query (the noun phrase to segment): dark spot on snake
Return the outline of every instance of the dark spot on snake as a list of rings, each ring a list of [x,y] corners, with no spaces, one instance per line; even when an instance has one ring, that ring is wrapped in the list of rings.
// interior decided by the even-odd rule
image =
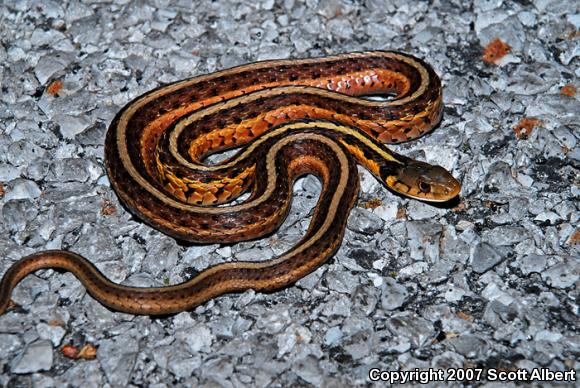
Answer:
[[[419,181],[418,184],[419,189],[423,192],[425,193],[429,193],[431,191],[431,187],[428,183],[421,181]]]

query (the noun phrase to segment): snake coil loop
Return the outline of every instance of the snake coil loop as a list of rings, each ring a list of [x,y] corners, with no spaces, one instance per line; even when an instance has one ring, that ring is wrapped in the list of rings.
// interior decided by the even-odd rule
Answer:
[[[85,258],[68,251],[45,251],[23,258],[8,269],[0,283],[0,315],[9,307],[11,291],[23,277],[41,268],[56,268],[72,272],[95,299],[112,309],[135,314],[168,314],[187,310],[219,295],[243,290],[272,291],[288,286],[308,274],[330,258],[341,244],[348,216],[356,201],[359,185],[356,163],[363,165],[391,190],[408,197],[433,202],[446,201],[458,195],[460,184],[443,168],[412,160],[387,149],[384,144],[412,140],[431,130],[441,120],[442,96],[440,80],[431,67],[418,58],[398,52],[372,51],[309,59],[258,62],[166,85],[136,98],[124,107],[112,122],[106,137],[105,164],[111,185],[127,208],[153,227],[177,239],[205,243],[236,242],[263,237],[275,231],[285,219],[291,203],[293,182],[302,174],[314,174],[321,180],[323,189],[306,235],[292,248],[279,257],[261,262],[231,262],[213,266],[181,284],[157,288],[134,288],[113,283]],[[242,146],[236,155],[219,164],[207,165],[203,161],[209,154]],[[227,206],[216,206],[232,201],[248,190],[253,194],[243,202]],[[378,101],[360,96],[392,94],[394,99]]]

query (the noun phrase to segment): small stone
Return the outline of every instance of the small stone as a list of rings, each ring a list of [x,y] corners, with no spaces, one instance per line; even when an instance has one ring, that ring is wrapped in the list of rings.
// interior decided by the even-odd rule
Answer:
[[[505,292],[500,289],[496,284],[490,282],[482,292],[482,296],[486,299],[490,301],[497,301],[501,303],[506,306],[507,306],[514,302],[514,298]]]
[[[8,146],[7,157],[11,164],[15,166],[27,166],[31,160],[38,158],[43,158],[47,152],[44,149],[29,141],[24,139],[22,139],[12,143]]]
[[[22,231],[30,221],[34,220],[38,214],[38,210],[34,204],[29,200],[25,199],[19,200],[11,200],[6,202],[2,208],[2,217],[3,225],[9,230],[13,232]]]
[[[210,360],[206,360],[203,365],[202,372],[203,377],[212,381],[223,384],[228,381],[228,379],[232,377],[234,366],[229,358],[224,357],[220,357]]]
[[[531,27],[535,25],[537,19],[535,14],[531,12],[525,11],[521,11],[523,12],[518,13],[518,18],[522,24],[523,24],[528,27]]]
[[[477,13],[481,12],[481,11],[485,12],[493,10],[501,6],[503,2],[503,0],[475,0],[473,4],[474,7]]]
[[[365,335],[357,335],[350,340],[348,344],[343,345],[345,352],[354,360],[360,360],[368,356],[370,352],[368,340],[367,340]]]
[[[421,261],[425,260],[432,263],[438,261],[440,252],[439,248],[442,231],[442,225],[431,221],[411,221],[406,223],[406,225],[408,236],[408,243],[411,251],[409,256],[416,261]]]
[[[578,280],[580,276],[580,262],[577,260],[566,260],[547,269],[541,273],[542,279],[549,285],[556,288],[565,289],[573,286]]]
[[[401,354],[409,351],[412,347],[410,339],[401,337],[394,335],[395,336],[382,340],[381,346],[387,353],[394,354]]]
[[[546,305],[547,306],[554,307],[558,307],[560,306],[560,302],[554,293],[547,291],[548,292],[543,292],[540,294],[539,301]]]
[[[387,322],[387,327],[395,336],[399,336],[408,340],[411,344],[413,348],[420,348],[431,338],[436,334],[432,323],[414,313],[404,312],[390,318]]]
[[[193,371],[197,368],[200,367],[202,362],[200,354],[189,354],[184,351],[178,351],[173,347],[169,347],[168,361],[167,362],[168,368],[173,374],[179,378],[187,378],[193,375]]]
[[[329,289],[339,292],[345,293],[349,295],[353,293],[358,284],[355,277],[345,271],[328,271],[326,274],[326,281]]]
[[[45,323],[40,323],[36,325],[36,330],[40,338],[50,340],[55,347],[59,346],[63,338],[67,331],[62,327],[56,325],[52,326]]]
[[[511,246],[515,244],[519,243],[529,238],[530,234],[528,230],[520,226],[515,226],[507,225],[497,227],[491,230],[487,230],[483,233],[483,237],[487,242],[496,246]]]
[[[309,384],[315,386],[321,386],[323,382],[323,374],[318,365],[318,362],[312,357],[310,357],[304,360],[303,360],[296,364],[294,364],[292,370],[302,379]]]
[[[465,295],[466,293],[467,292],[463,289],[450,285],[444,288],[446,289],[444,296],[444,297],[448,302],[453,303],[460,301]]]
[[[64,138],[71,139],[82,132],[89,127],[90,123],[86,118],[61,114],[57,114],[52,119],[59,124],[60,133]]]
[[[292,321],[287,307],[280,306],[269,311],[265,311],[261,318],[257,323],[257,327],[269,334],[275,334],[280,332],[283,328],[288,326]]]
[[[338,296],[331,296],[326,303],[323,304],[322,314],[329,317],[334,316],[341,316],[345,317],[350,316],[351,312],[352,302],[350,298],[344,294],[335,294]]]
[[[79,182],[85,182],[91,178],[94,167],[91,162],[85,159],[75,158],[67,158],[63,159],[58,159],[52,162],[47,179],[51,181],[66,182],[74,181]]]
[[[531,255],[526,255],[517,259],[512,265],[520,269],[524,275],[528,275],[533,272],[538,273],[542,273],[548,264],[548,257],[544,255],[529,254]]]
[[[211,345],[214,339],[214,337],[209,328],[202,324],[198,324],[192,327],[179,330],[175,332],[175,338],[184,342],[191,354],[196,354],[200,352],[206,352],[210,351]]]
[[[0,164],[0,182],[5,182],[13,180],[19,177],[20,175],[20,169],[16,167],[12,166],[8,164]]]
[[[324,337],[324,342],[326,346],[333,346],[338,344],[341,339],[343,335],[342,331],[341,330],[338,326],[336,326],[327,330],[327,331]]]
[[[469,334],[465,334],[457,337],[452,338],[447,341],[454,349],[458,353],[469,359],[474,359],[485,358],[489,349],[489,346],[485,340],[477,336]]]
[[[50,165],[48,161],[44,160],[37,159],[30,162],[26,169],[24,176],[31,179],[35,181],[40,181],[44,179],[47,174],[49,170]]]
[[[488,192],[498,192],[515,188],[517,185],[511,173],[511,168],[507,163],[503,162],[497,162],[489,167],[489,171],[485,179],[484,190]]]
[[[28,345],[21,354],[17,357],[12,365],[11,372],[18,374],[24,374],[50,370],[53,363],[53,349],[50,341],[46,340],[38,340]]]
[[[577,14],[569,14],[567,15],[567,19],[570,23],[574,25],[574,26],[578,31],[580,28],[580,13],[575,13]]]
[[[12,354],[22,348],[22,341],[19,335],[13,334],[8,334],[0,333],[0,350],[1,354],[6,355]]]
[[[551,211],[546,211],[537,215],[534,219],[534,220],[542,223],[546,223],[550,225],[555,225],[559,223],[560,220],[561,222],[561,217],[557,214]]]
[[[97,356],[102,368],[105,372],[108,381],[115,386],[126,386],[130,379],[136,363],[137,355],[139,348],[137,341],[129,335],[123,334],[110,339],[100,340]]]
[[[563,338],[562,334],[557,332],[546,330],[539,330],[534,336],[534,340],[538,341],[542,340],[543,341],[557,342],[561,340]]]
[[[487,243],[478,243],[472,251],[470,260],[473,271],[477,273],[483,273],[487,271],[504,260],[507,256],[507,252],[500,252],[500,250],[493,246]]]
[[[390,277],[386,277],[384,280],[384,284],[381,290],[381,305],[383,309],[388,310],[395,310],[402,306],[406,301],[408,297],[408,293],[406,288],[402,285],[398,284],[396,280]]]
[[[371,235],[381,230],[382,230],[384,222],[377,216],[371,212],[367,210],[355,207],[352,211],[349,217],[348,222],[348,228],[359,233]]]
[[[52,44],[57,41],[65,38],[65,35],[58,31],[54,30],[35,29],[30,38],[30,43],[36,46]]]
[[[226,258],[230,257],[232,254],[232,250],[230,246],[225,246],[225,247],[218,249],[215,251],[223,257]]]
[[[409,218],[413,220],[419,220],[432,219],[435,217],[445,214],[447,210],[443,209],[439,209],[433,206],[417,201],[413,201],[408,204],[407,209],[407,214]]]
[[[373,210],[374,215],[375,214],[383,220],[386,221],[392,221],[396,220],[396,218],[398,211],[398,204],[393,202],[391,202],[387,204],[383,204],[374,209]]]
[[[398,272],[399,278],[407,279],[408,278],[412,278],[425,272],[429,270],[429,263],[421,261],[420,262],[416,262],[403,268]]]
[[[464,357],[456,353],[450,351],[446,351],[441,354],[433,357],[431,365],[433,368],[440,369],[460,368],[464,365],[465,361]]]
[[[50,54],[46,55],[41,58],[36,66],[34,71],[36,76],[38,80],[41,84],[45,84],[53,75],[62,71],[74,60],[74,56],[66,53],[60,52],[53,52]]]
[[[281,358],[285,354],[291,351],[299,343],[309,343],[312,336],[310,332],[307,328],[293,324],[288,326],[284,333],[278,336],[277,344],[278,348],[277,358]]]
[[[16,179],[11,181],[6,189],[6,193],[3,200],[8,201],[14,199],[32,199],[37,198],[41,195],[41,191],[37,184],[33,181],[24,179]]]
[[[105,136],[107,128],[104,123],[99,121],[94,124],[87,127],[81,132],[77,134],[75,138],[83,145],[87,145],[100,146],[104,144]],[[68,133],[76,132],[74,130]]]

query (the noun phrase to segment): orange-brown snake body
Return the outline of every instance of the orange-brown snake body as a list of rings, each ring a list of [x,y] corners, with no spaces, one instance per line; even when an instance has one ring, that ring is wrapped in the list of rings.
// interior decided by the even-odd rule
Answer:
[[[441,85],[438,77],[429,65],[412,56],[396,52],[373,51],[312,59],[257,62],[167,85],[140,96],[125,106],[111,123],[105,143],[105,162],[111,185],[127,208],[150,225],[175,238],[197,243],[228,243],[260,238],[273,233],[285,219],[290,207],[294,180],[305,174],[314,174],[320,179],[323,188],[306,235],[290,250],[278,257],[260,262],[228,262],[208,268],[184,283],[160,288],[137,288],[118,285],[105,278],[87,259],[68,251],[45,251],[23,258],[7,270],[0,284],[0,315],[9,307],[11,291],[23,277],[41,268],[56,268],[72,272],[95,299],[114,310],[137,314],[159,315],[185,311],[221,294],[246,290],[273,291],[288,286],[311,272],[331,257],[341,244],[348,216],[357,199],[358,189],[357,163],[364,166],[391,190],[408,197],[425,201],[442,202],[458,196],[460,184],[443,168],[416,161],[390,151],[383,144],[412,140],[431,130],[440,121],[442,109]],[[237,154],[221,163],[209,165],[203,163],[206,155],[241,146]],[[392,99],[380,102],[360,96],[394,94]],[[225,205],[247,191],[251,191],[250,197],[239,203]]]

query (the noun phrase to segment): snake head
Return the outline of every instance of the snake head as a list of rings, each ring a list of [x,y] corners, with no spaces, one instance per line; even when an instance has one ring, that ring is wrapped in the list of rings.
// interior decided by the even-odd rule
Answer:
[[[385,180],[387,186],[392,190],[404,196],[428,202],[445,202],[454,198],[459,194],[461,187],[460,183],[443,167],[431,165],[420,161],[409,160],[404,166],[398,168],[396,175],[388,175]]]

